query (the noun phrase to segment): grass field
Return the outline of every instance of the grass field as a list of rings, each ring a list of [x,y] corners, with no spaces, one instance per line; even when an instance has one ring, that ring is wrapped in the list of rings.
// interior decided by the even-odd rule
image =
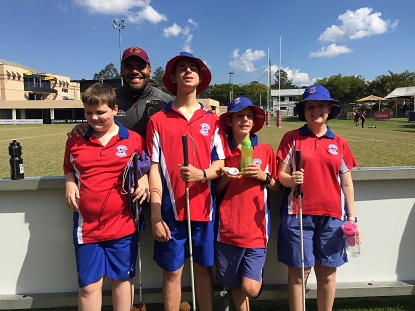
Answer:
[[[347,139],[355,155],[360,167],[409,166],[415,166],[415,123],[408,122],[407,119],[395,119],[397,120],[379,121],[367,120],[364,128],[353,126],[353,120],[331,120],[329,125],[333,131]],[[73,124],[54,124],[52,125],[0,125],[0,178],[10,178],[10,172],[8,147],[12,139],[16,139],[22,146],[25,173],[25,177],[44,176],[63,176],[62,166],[66,137],[66,133],[72,129]],[[299,127],[305,124],[296,118],[283,118],[282,128],[277,128],[273,119],[270,126],[265,126],[258,134],[261,141],[270,144],[276,151],[283,134],[288,131]],[[368,128],[369,125],[375,125],[377,128]]]

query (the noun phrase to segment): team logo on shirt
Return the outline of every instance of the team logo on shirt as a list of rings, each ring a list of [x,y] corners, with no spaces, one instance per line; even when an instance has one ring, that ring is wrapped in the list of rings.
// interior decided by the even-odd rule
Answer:
[[[328,148],[328,152],[333,155],[338,155],[338,146],[334,144],[329,144]]]
[[[206,123],[202,123],[201,126],[201,128],[200,133],[204,136],[208,136],[210,128],[210,125]]]
[[[254,158],[256,159],[253,159],[253,163],[259,166],[261,166],[262,162],[262,160],[258,158]]]
[[[121,146],[117,146],[116,149],[117,149],[116,156],[121,157],[126,157],[127,155],[126,151],[129,149],[125,146],[123,145],[119,145]]]

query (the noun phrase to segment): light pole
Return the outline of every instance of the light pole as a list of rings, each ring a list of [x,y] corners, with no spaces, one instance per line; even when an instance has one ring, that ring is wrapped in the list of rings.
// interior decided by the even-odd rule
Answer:
[[[120,23],[117,23],[117,20],[114,19],[113,22],[113,28],[117,30],[118,29],[119,44],[120,56],[120,72],[121,70],[121,63],[122,55],[121,38],[121,29],[125,29],[124,20],[121,20]],[[121,85],[123,85],[123,80],[121,76]]]
[[[233,72],[229,72],[230,88],[230,103],[233,99],[233,88],[232,77],[234,74]]]

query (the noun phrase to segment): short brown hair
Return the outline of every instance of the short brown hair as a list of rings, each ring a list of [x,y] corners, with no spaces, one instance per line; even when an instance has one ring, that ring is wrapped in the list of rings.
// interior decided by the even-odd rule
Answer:
[[[107,104],[110,109],[114,109],[116,105],[116,95],[114,89],[110,86],[106,84],[102,83],[95,83],[90,86],[83,94],[82,99],[84,106],[99,106],[103,104]]]

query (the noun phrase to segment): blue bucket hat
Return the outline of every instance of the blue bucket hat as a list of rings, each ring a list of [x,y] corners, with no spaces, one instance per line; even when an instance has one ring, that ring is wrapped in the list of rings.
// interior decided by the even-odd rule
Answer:
[[[261,108],[257,106],[253,105],[250,99],[243,97],[238,97],[229,103],[227,108],[227,112],[220,115],[220,122],[221,126],[227,134],[232,134],[232,129],[227,123],[227,117],[234,113],[239,112],[248,107],[254,110],[255,114],[254,123],[255,123],[252,129],[251,128],[251,133],[254,133],[260,130],[263,126],[265,119],[265,111]]]
[[[199,94],[205,90],[209,86],[211,79],[211,72],[201,59],[197,58],[192,54],[187,52],[181,52],[168,61],[163,78],[163,84],[172,94],[177,95],[177,87],[175,83],[171,82],[170,77],[171,74],[174,74],[174,70],[177,62],[183,58],[188,58],[193,59],[196,63],[199,69],[200,74],[202,74],[203,78],[199,85],[197,86],[196,90],[196,94]]]
[[[307,87],[302,96],[302,101],[296,104],[296,111],[300,120],[306,121],[304,113],[304,105],[305,101],[317,100],[320,101],[329,101],[332,106],[331,111],[328,116],[328,120],[335,118],[339,114],[341,110],[341,103],[336,100],[331,98],[328,90],[324,86],[317,84]]]

